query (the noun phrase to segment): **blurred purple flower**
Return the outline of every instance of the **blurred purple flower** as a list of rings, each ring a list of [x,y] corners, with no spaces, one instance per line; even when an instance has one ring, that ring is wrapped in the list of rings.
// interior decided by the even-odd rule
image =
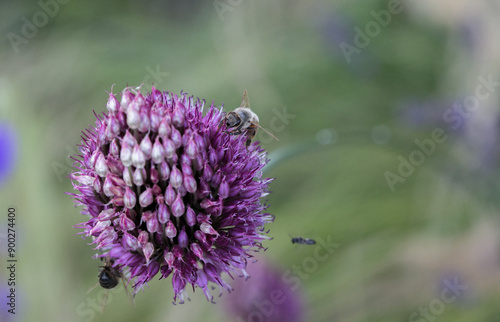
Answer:
[[[17,140],[16,129],[12,126],[5,123],[0,123],[0,187],[5,182],[14,170],[15,164],[17,157]]]
[[[472,286],[463,278],[462,274],[453,271],[449,271],[442,274],[442,277],[438,281],[438,286],[436,292],[441,295],[445,294],[448,300],[452,303],[459,305],[463,305],[470,304],[473,300],[473,294],[474,292]]]
[[[443,115],[447,109],[452,107],[453,101],[446,102],[435,99],[421,100],[423,99],[409,99],[404,102],[400,103],[396,111],[396,115],[399,120],[406,125],[408,125],[417,128],[423,128],[444,127]]]
[[[456,110],[456,105],[464,101],[464,97],[457,96],[449,99],[444,99],[428,98],[424,99],[414,98],[408,98],[400,103],[394,113],[397,120],[402,123],[405,127],[409,127],[418,130],[431,130],[435,128],[441,128],[446,131],[446,135],[452,135],[461,136],[464,132],[466,119],[461,117]],[[457,118],[459,118],[460,123],[456,123]]]
[[[325,14],[319,11],[318,16],[322,18],[316,19],[320,33],[327,48],[335,59],[345,65],[348,70],[357,76],[366,79],[370,79],[377,73],[380,68],[380,61],[375,57],[365,48],[358,48],[354,41],[357,36],[355,22],[347,16],[337,13],[331,13]],[[325,10],[330,10],[323,8]]]
[[[222,273],[249,276],[245,270],[249,252],[262,249],[261,241],[270,237],[265,236],[264,225],[273,221],[273,216],[264,212],[267,207],[261,203],[261,198],[268,194],[268,185],[271,179],[262,179],[262,169],[267,162],[266,153],[256,142],[246,148],[244,135],[232,136],[219,128],[223,112],[212,105],[203,117],[204,102],[184,94],[178,96],[168,92],[160,92],[153,87],[152,92],[145,95],[131,88],[124,89],[120,103],[111,92],[107,105],[108,113],[97,117],[96,126],[89,129],[82,136],[81,155],[77,156],[75,166],[79,169],[70,175],[77,193],[72,195],[76,204],[83,206],[82,214],[90,216],[90,220],[75,226],[84,230],[81,234],[92,238],[95,249],[103,251],[101,257],[109,256],[118,269],[128,268],[130,279],[135,279],[134,294],[159,272],[162,279],[172,275],[174,302],[178,299],[183,303],[187,283],[202,288],[207,298],[211,300],[209,281],[230,291],[231,287],[220,277]]]
[[[18,320],[20,312],[18,308],[19,304],[18,294],[19,290],[16,290],[16,293],[10,293],[10,287],[7,286],[7,282],[5,282],[5,287],[4,285],[0,286],[0,295],[2,300],[0,307],[1,307],[0,314],[0,321],[5,321],[5,322]],[[7,281],[7,278],[3,279],[4,276],[2,276],[2,280]],[[9,310],[10,310],[15,313],[10,313]]]
[[[301,295],[300,290],[292,290],[291,287],[282,281],[283,272],[262,260],[249,266],[248,271],[251,276],[248,280],[239,279],[235,281],[234,286],[235,290],[230,297],[226,298],[225,304],[230,314],[239,321],[253,321],[294,322],[305,321],[306,317],[304,304]]]
[[[478,51],[482,45],[481,42],[482,33],[484,33],[484,23],[480,17],[471,15],[461,21],[458,25],[457,31],[460,37],[459,39],[466,50],[467,50],[472,54],[478,54]]]
[[[345,16],[340,14],[331,14],[325,16],[321,27],[323,36],[326,43],[332,46],[332,50],[336,51],[338,55],[343,56],[343,54],[338,45],[344,42],[348,43],[352,43],[353,36],[351,31],[354,26],[354,24],[352,20]]]

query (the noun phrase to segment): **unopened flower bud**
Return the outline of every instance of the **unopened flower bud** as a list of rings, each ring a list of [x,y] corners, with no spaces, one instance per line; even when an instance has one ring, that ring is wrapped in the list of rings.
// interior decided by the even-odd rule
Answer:
[[[177,235],[177,231],[174,224],[173,225],[172,221],[168,221],[166,225],[165,232],[166,236],[169,238],[173,238]]]
[[[126,208],[131,209],[135,207],[136,201],[136,196],[134,192],[127,186],[126,189],[125,194],[123,199],[124,205]]]
[[[151,188],[147,188],[144,192],[143,191],[139,197],[139,204],[144,208],[152,204],[153,202],[153,197],[152,190]]]

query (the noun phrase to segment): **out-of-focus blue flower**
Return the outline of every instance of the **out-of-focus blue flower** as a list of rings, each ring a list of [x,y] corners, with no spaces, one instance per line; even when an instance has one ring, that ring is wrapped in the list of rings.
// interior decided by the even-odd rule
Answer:
[[[456,272],[451,271],[443,272],[443,276],[439,279],[438,288],[436,291],[440,294],[445,294],[448,301],[457,305],[465,305],[469,304],[473,301],[474,295],[473,297],[474,291],[472,285],[465,280],[462,275]]]
[[[419,99],[416,98],[412,99],[408,99],[401,103],[396,110],[396,116],[398,120],[408,126],[421,129],[439,127],[446,128],[450,127],[443,120],[444,115],[448,109],[452,108],[454,102],[450,99],[449,101],[433,99]]]
[[[0,295],[2,300],[0,306],[0,321],[5,321],[5,322],[17,320],[15,319],[19,317],[19,312],[17,308],[18,304],[16,293],[13,297],[9,287],[5,283],[5,285],[0,286]],[[1,276],[2,281],[6,281],[8,279],[3,277],[5,276]],[[15,314],[9,312],[9,310],[13,310],[10,312],[15,312]],[[13,299],[11,304],[10,298]]]
[[[458,29],[458,33],[460,37],[461,42],[464,47],[472,53],[473,53],[478,49],[483,25],[482,27],[483,22],[476,17],[476,19],[472,19],[466,20],[459,24]]]
[[[252,276],[247,280],[239,279],[235,280],[234,287],[234,291],[231,296],[226,299],[225,303],[229,313],[239,321],[255,321],[292,322],[305,321],[306,317],[304,304],[300,289],[291,289],[296,285],[289,285],[284,282],[282,278],[284,273],[263,260],[259,258],[259,261],[248,266],[248,273]]]
[[[354,74],[362,78],[371,78],[379,69],[380,62],[364,47],[358,47],[354,40],[359,36],[357,27],[353,20],[346,16],[336,13],[324,15],[322,19],[319,19],[318,27],[325,44],[336,60],[342,63]],[[365,40],[369,43],[372,39],[368,38]]]
[[[16,131],[14,127],[3,122],[0,122],[0,187],[8,179],[9,175],[13,172],[17,156],[17,138]]]

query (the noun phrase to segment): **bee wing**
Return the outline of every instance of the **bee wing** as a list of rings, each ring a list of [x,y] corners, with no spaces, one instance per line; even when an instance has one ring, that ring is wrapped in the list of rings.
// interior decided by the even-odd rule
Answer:
[[[243,99],[241,104],[240,107],[246,107],[250,108],[250,106],[249,99],[247,94],[247,90],[245,88],[243,95]]]

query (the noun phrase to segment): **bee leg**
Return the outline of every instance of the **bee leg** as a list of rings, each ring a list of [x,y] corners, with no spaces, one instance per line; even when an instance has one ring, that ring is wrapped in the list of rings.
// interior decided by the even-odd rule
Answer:
[[[238,135],[244,133],[240,130],[235,130],[231,131],[227,131],[225,132],[231,135]]]
[[[242,128],[245,123],[243,122],[239,123],[241,124],[234,130],[241,132],[240,133],[242,132]]]
[[[247,129],[247,137],[246,146],[248,147],[251,143],[252,139],[255,137],[256,133],[256,129],[252,127],[251,127]]]
[[[123,286],[126,294],[129,299],[132,306],[133,307],[135,306],[135,302],[134,299],[129,292],[127,288],[127,286],[124,278],[122,278]]]

